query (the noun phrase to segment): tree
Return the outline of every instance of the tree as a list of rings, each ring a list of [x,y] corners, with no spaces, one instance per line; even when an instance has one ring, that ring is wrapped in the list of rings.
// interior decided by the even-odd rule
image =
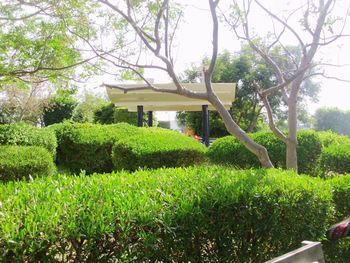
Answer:
[[[0,123],[12,123],[25,122],[34,125],[41,124],[42,122],[43,108],[47,106],[49,99],[51,95],[51,91],[44,86],[39,84],[36,84],[27,89],[19,88],[13,86],[9,86],[6,90],[0,91]]]
[[[212,38],[212,54],[209,65],[204,71],[204,81],[206,88],[206,92],[195,92],[184,87],[181,83],[178,75],[175,70],[174,61],[172,54],[172,47],[174,36],[181,14],[181,9],[177,6],[172,4],[169,0],[159,1],[120,1],[116,4],[106,0],[100,0],[98,1],[108,14],[109,22],[112,22],[105,26],[106,31],[117,37],[115,40],[114,45],[119,48],[109,52],[96,42],[94,43],[83,37],[86,42],[98,56],[113,65],[137,75],[145,83],[134,89],[150,89],[154,91],[161,92],[173,93],[192,98],[206,100],[214,106],[222,118],[229,133],[237,137],[239,141],[247,147],[260,161],[263,167],[273,167],[265,148],[251,140],[248,136],[237,124],[216,95],[212,88],[212,76],[216,65],[218,50],[218,38],[219,22],[217,14],[217,8],[220,0],[208,0],[211,17],[213,25]],[[141,72],[145,69],[154,69],[166,72],[174,84],[177,89],[162,89],[157,87],[148,81]],[[133,41],[126,46],[124,46],[125,41],[121,41],[121,38],[125,40],[125,36],[130,34],[131,31],[133,34]],[[116,85],[104,84],[107,87],[120,89],[127,93],[130,90]],[[149,56],[153,57],[156,62],[147,60]]]
[[[331,130],[337,133],[345,135],[350,136],[350,111],[344,111],[338,108],[329,108],[325,107],[325,108],[318,108],[315,114],[315,129],[319,131],[324,131]]]
[[[287,168],[297,170],[297,139],[296,135],[297,129],[297,117],[298,97],[301,91],[303,82],[310,77],[317,75],[325,76],[324,72],[317,72],[317,67],[321,64],[316,63],[315,56],[320,48],[328,45],[336,41],[341,37],[345,35],[343,31],[347,22],[348,8],[341,19],[331,15],[336,6],[336,0],[308,0],[291,10],[286,14],[277,14],[273,12],[271,7],[269,8],[259,0],[245,0],[239,1],[234,0],[230,15],[225,16],[227,22],[235,33],[236,37],[248,43],[273,69],[277,78],[276,84],[265,90],[259,89],[259,95],[264,104],[267,111],[269,122],[269,126],[275,135],[285,143],[287,148],[286,157]],[[281,92],[288,109],[288,135],[282,133],[276,126],[269,100],[271,95],[276,92]],[[253,32],[251,24],[252,22],[250,11],[254,8],[260,10],[273,21],[271,26],[274,30],[265,41],[261,41],[261,38]],[[287,50],[284,43],[290,43],[291,36],[297,41],[300,56],[296,57]],[[284,57],[277,56],[272,52],[276,44],[280,46],[284,53]],[[292,71],[289,65],[293,66]],[[340,27],[336,26],[340,23]]]
[[[86,122],[92,123],[94,121],[94,117],[95,111],[101,107],[101,105],[105,104],[105,100],[99,96],[95,95],[94,94],[89,92],[85,92],[82,96],[83,96],[82,101],[78,102],[78,105],[75,107],[72,118],[72,121],[77,122],[83,123]]]
[[[71,119],[73,115],[73,111],[77,104],[76,98],[74,96],[76,92],[76,89],[59,89],[54,97],[49,101],[48,105],[44,109],[43,116],[44,126],[48,126],[55,123],[59,123],[65,120]]]
[[[218,83],[221,82],[233,82],[238,83],[236,93],[235,100],[230,111],[233,118],[242,129],[248,132],[252,132],[256,131],[263,126],[264,112],[263,113],[264,106],[259,97],[257,85],[263,90],[267,89],[276,82],[276,77],[272,68],[257,54],[248,46],[242,46],[241,51],[233,56],[227,50],[218,55],[217,63],[213,76],[213,81]],[[317,97],[319,90],[319,84],[311,81],[305,82],[305,87],[298,97],[299,103],[303,103],[303,107],[299,107],[298,112],[298,120],[304,122],[308,121],[308,115],[306,109],[306,100],[317,101]],[[275,93],[270,98],[270,104],[272,112],[277,116],[278,127],[283,127],[287,115],[286,106],[283,102],[281,93]],[[201,114],[192,112],[178,114],[179,121],[191,128],[196,130],[196,132],[201,131]],[[210,127],[214,127],[212,133],[214,137],[227,135],[227,132],[222,121],[218,120],[219,116],[214,112],[210,112]],[[208,62],[205,58],[201,66],[195,66],[185,71],[184,82],[196,82],[200,76],[200,69]],[[289,46],[288,51],[295,54],[296,48]],[[277,53],[282,51],[278,46],[274,52]]]

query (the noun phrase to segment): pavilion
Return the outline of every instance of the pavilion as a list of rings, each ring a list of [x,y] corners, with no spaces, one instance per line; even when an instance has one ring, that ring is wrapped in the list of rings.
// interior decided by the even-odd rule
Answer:
[[[152,121],[153,111],[202,111],[203,121],[203,140],[205,145],[209,146],[209,110],[216,110],[212,105],[208,105],[208,101],[204,100],[190,98],[176,94],[163,92],[157,92],[148,88],[140,89],[139,90],[140,84],[106,84],[106,88],[109,98],[114,105],[118,107],[126,107],[129,111],[138,113],[138,126],[143,126],[143,115],[144,111],[148,111],[148,126],[152,126]],[[222,102],[226,109],[230,109],[235,97],[235,83],[212,83],[213,90]],[[183,86],[190,90],[197,92],[204,92],[206,88],[204,83],[182,83]],[[157,88],[170,89],[177,89],[173,83],[168,83],[166,84],[154,84]]]

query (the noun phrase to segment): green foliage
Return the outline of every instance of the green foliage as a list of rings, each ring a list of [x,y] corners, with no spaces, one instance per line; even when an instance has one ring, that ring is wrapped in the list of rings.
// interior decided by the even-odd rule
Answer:
[[[48,150],[54,158],[56,154],[57,143],[55,135],[52,131],[45,129],[37,128],[33,126],[21,123],[19,124],[12,124],[0,125],[0,145],[14,145],[31,146],[35,146],[42,147]]]
[[[65,120],[69,120],[73,115],[74,108],[76,107],[77,103],[76,99],[72,96],[77,92],[74,90],[67,89],[69,90],[58,89],[56,96],[50,100],[49,104],[44,110],[43,114],[43,118],[45,126],[48,126],[57,123],[59,123]]]
[[[336,213],[332,223],[337,223],[342,220],[349,216],[350,206],[350,174],[345,175],[336,177],[326,181],[331,185],[333,194],[333,201],[335,208]],[[350,257],[350,239],[341,239],[337,241],[324,241],[323,246],[325,254],[326,262],[339,263],[347,262]]]
[[[137,113],[135,112],[130,112],[126,109],[128,108],[124,108],[120,107],[122,108],[115,108],[113,115],[114,123],[120,123],[122,122],[127,123],[132,125],[137,126]]]
[[[94,111],[98,109],[100,105],[104,104],[104,100],[98,96],[95,95],[91,93],[86,92],[83,96],[83,100],[75,107],[72,118],[72,121],[77,122],[83,123],[86,122],[92,123],[94,118]]]
[[[237,171],[216,167],[197,167],[140,171],[136,173],[98,174],[88,177],[83,174],[79,176],[40,178],[29,184],[22,182],[0,185],[1,214],[0,219],[0,253],[5,261],[11,262],[24,261],[54,262],[59,258],[65,261],[94,262],[120,261],[125,262],[262,262],[300,246],[300,240],[319,240],[323,234],[333,213],[330,186],[319,179],[296,175],[292,172],[277,170],[257,170]]]
[[[240,168],[259,167],[260,163],[254,154],[249,151],[232,136],[228,136],[215,140],[209,148],[208,155],[211,162],[218,164],[228,164],[236,166]],[[316,163],[321,153],[322,144],[316,132],[310,131],[299,131],[297,136],[298,142],[297,152],[298,156],[298,165],[300,173],[315,174]],[[256,142],[264,146],[268,150],[271,161],[275,167],[285,167],[286,145],[274,135],[269,132],[260,132],[251,134],[250,137]]]
[[[101,105],[99,109],[98,107],[94,112],[93,121],[94,123],[105,124],[112,124],[114,121],[114,108],[115,108],[114,104],[109,102]]]
[[[322,150],[322,153],[320,159],[320,167],[322,172],[326,175],[330,172],[333,172],[341,174],[349,173],[350,171],[350,143],[345,143],[347,144],[333,144],[326,148]]]
[[[114,169],[119,170],[123,169],[130,170],[134,170],[145,167],[149,168],[170,167],[183,167],[203,163],[206,149],[203,145],[191,138],[174,131],[167,130],[159,128],[140,128],[138,133],[136,135],[127,137],[122,140],[117,141],[113,148],[112,158]]]
[[[52,175],[55,171],[55,167],[52,156],[50,154],[46,149],[40,147],[30,146],[6,146],[0,145],[0,182],[3,181],[18,180],[24,178],[34,177],[41,176],[47,176]],[[1,215],[1,209],[0,212]]]
[[[318,134],[322,142],[322,144],[323,148],[327,147],[331,145],[337,145],[350,143],[350,138],[346,136],[337,134],[337,133],[330,131],[320,131],[322,132],[318,132]]]
[[[257,85],[262,90],[266,89],[276,84],[276,77],[272,68],[256,53],[248,46],[242,46],[241,51],[237,54],[231,54],[227,51],[222,52],[218,57],[212,79],[212,83],[229,82],[233,82],[237,84],[236,89],[236,95],[230,113],[236,123],[244,130],[248,132],[255,132],[259,130],[264,126],[263,121],[262,104],[257,91]],[[305,99],[317,100],[317,96],[319,92],[319,84],[310,80],[304,82],[298,101],[298,119],[301,123],[308,124],[309,120],[307,111],[306,110]],[[273,112],[281,127],[284,128],[287,116],[287,112],[280,92],[276,92],[269,97],[269,102]],[[194,112],[182,112],[177,115],[177,119],[184,125],[195,130],[196,134],[201,134],[202,129],[201,118],[201,114]],[[221,137],[228,134],[225,126],[219,114],[215,112],[210,112],[210,123],[211,137]],[[195,66],[185,71],[184,82],[198,82],[202,66],[209,63],[206,57],[203,61],[203,65],[198,67]],[[277,46],[272,52],[281,68],[288,70],[294,66],[280,58],[287,57],[283,48]],[[291,54],[295,55],[296,60],[300,59],[300,54],[298,54],[298,48],[291,46],[287,47]]]
[[[350,136],[350,111],[344,111],[338,108],[330,108],[324,107],[326,108],[321,108],[316,111],[315,116],[315,129],[319,131],[325,131],[330,130],[339,134]]]
[[[116,140],[137,132],[137,128],[127,124],[123,124],[105,125],[84,123],[84,124],[77,123],[73,124],[67,122],[50,126],[56,133],[58,143],[57,154],[57,164],[70,171],[78,174],[82,170],[86,170],[87,173],[100,172],[112,172],[112,167],[111,154],[113,145]]]

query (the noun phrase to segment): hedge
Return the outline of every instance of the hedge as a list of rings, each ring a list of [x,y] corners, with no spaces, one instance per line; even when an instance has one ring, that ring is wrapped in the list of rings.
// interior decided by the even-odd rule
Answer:
[[[222,138],[215,140],[208,150],[208,155],[211,162],[217,164],[229,164],[241,168],[260,167],[260,164],[256,156],[249,151],[232,136],[227,136]],[[299,131],[297,135],[298,143],[297,151],[298,157],[298,167],[300,173],[314,174],[315,172],[317,161],[321,152],[322,146],[321,141],[316,132],[312,131]],[[274,135],[269,132],[257,132],[249,135],[256,142],[264,146],[268,151],[271,160],[275,167],[286,167],[286,145]]]
[[[331,224],[337,223],[350,215],[350,174],[348,174],[343,176],[339,176],[326,181],[331,185],[333,192],[333,201],[336,211],[335,216]],[[323,245],[325,252],[326,262],[339,263],[348,262],[350,257],[350,238],[346,238],[335,241],[325,241]]]
[[[0,181],[6,181],[15,180],[32,177],[52,175],[55,171],[55,167],[52,156],[50,154],[46,149],[40,147],[30,146],[0,146]],[[1,213],[1,206],[0,211]]]
[[[58,260],[68,262],[105,262],[109,261],[126,262],[262,262],[300,246],[301,240],[318,240],[323,234],[333,213],[330,187],[320,179],[297,175],[291,171],[271,170],[253,170],[237,171],[216,167],[194,167],[152,170],[145,170],[132,173],[97,174],[92,176],[62,176],[46,178],[40,178],[29,184],[22,182],[0,185],[0,253],[5,261],[14,262],[53,262]]]
[[[321,131],[317,133],[321,139],[322,145],[325,148],[331,145],[349,144],[350,142],[350,138],[346,136],[338,134],[334,132],[330,131]]]
[[[205,157],[206,147],[192,138],[186,136],[177,132],[159,128],[139,128],[139,134],[125,138],[116,142],[113,148],[112,155],[112,159],[115,170],[119,170],[124,169],[133,171],[139,168],[182,167],[203,163]]]
[[[320,168],[322,172],[326,175],[330,172],[334,172],[340,174],[350,173],[350,143],[347,144],[333,144],[328,147],[323,149],[320,158]]]
[[[99,173],[112,171],[112,162],[111,158],[112,148],[115,141],[126,136],[130,136],[137,132],[137,127],[123,123],[110,125],[71,123],[67,122],[50,126],[49,128],[55,131],[58,143],[57,154],[57,164],[63,168],[75,173],[79,173],[82,169],[89,173],[99,172]]]
[[[53,157],[55,157],[56,151],[57,143],[55,135],[52,131],[45,129],[38,128],[27,124],[5,124],[0,126],[0,145],[13,145],[34,146],[43,147],[49,151]]]

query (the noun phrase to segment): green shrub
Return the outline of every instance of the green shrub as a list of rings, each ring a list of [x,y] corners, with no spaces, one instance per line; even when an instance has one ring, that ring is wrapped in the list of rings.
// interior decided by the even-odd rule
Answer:
[[[120,107],[114,109],[113,117],[114,119],[114,123],[118,123],[122,122],[127,123],[132,125],[137,126],[137,113],[135,112],[129,112],[127,108]]]
[[[237,171],[216,167],[202,167],[198,168],[183,168],[142,171],[132,174],[124,172],[120,173],[88,176],[59,176],[55,178],[40,178],[29,184],[22,182],[0,185],[0,253],[6,262],[53,262],[58,261],[97,262],[262,262],[300,246],[301,240],[318,240],[324,232],[333,213],[330,187],[320,179],[297,175],[292,172],[276,170],[255,170]]]
[[[68,122],[60,124],[52,125],[50,129],[54,130],[56,134],[58,143],[57,154],[57,164],[63,168],[68,170],[74,173],[78,173],[82,170],[86,170],[87,173],[100,172],[112,172],[112,167],[111,154],[113,145],[115,141],[126,136],[131,136],[132,134],[137,132],[137,127],[122,123],[118,124],[110,125],[91,124],[85,123],[84,124],[78,123],[72,124]]]
[[[332,220],[332,224],[337,223],[350,215],[350,175],[339,176],[326,181],[331,185],[333,192],[333,201],[336,213],[334,219]],[[350,255],[350,242],[349,237],[345,239],[341,239],[337,241],[324,241],[323,247],[325,251],[326,262],[339,263],[348,262]]]
[[[25,124],[6,124],[4,125],[0,125],[0,145],[16,145],[31,146],[35,146],[42,147],[46,149],[51,153],[53,157],[55,157],[56,151],[57,143],[55,135],[52,131],[45,129],[37,128],[33,126]]]
[[[322,132],[317,132],[321,140],[322,144],[322,145],[324,148],[334,144],[339,145],[339,144],[350,143],[350,138],[346,136],[335,133],[331,131],[320,131]]]
[[[20,179],[25,178],[41,176],[45,176],[52,175],[55,171],[55,166],[53,162],[53,159],[49,152],[45,149],[40,147],[30,146],[0,146],[0,181],[7,181]],[[1,213],[1,206],[0,211]]]
[[[172,167],[183,167],[201,163],[204,161],[206,148],[202,144],[191,138],[177,132],[158,128],[140,128],[137,135],[128,137],[121,140],[117,141],[113,148],[112,155],[112,159],[115,171],[123,169],[130,170],[134,170],[145,167],[149,168]]]
[[[234,165],[240,168],[261,167],[258,159],[232,136],[228,136],[215,140],[213,144],[209,147],[208,154],[210,161],[217,164],[227,164]],[[298,143],[297,151],[299,172],[302,173],[314,174],[315,164],[317,161],[321,152],[321,142],[316,132],[312,131],[299,131],[297,135]],[[286,148],[285,144],[270,132],[259,132],[257,133],[250,134],[251,138],[256,142],[266,147],[271,160],[275,167],[286,167]]]
[[[350,171],[350,143],[346,144],[333,144],[330,146],[322,150],[322,153],[320,159],[320,168],[323,173],[323,174],[327,175],[327,173],[332,172],[333,172],[341,174],[349,173]]]

